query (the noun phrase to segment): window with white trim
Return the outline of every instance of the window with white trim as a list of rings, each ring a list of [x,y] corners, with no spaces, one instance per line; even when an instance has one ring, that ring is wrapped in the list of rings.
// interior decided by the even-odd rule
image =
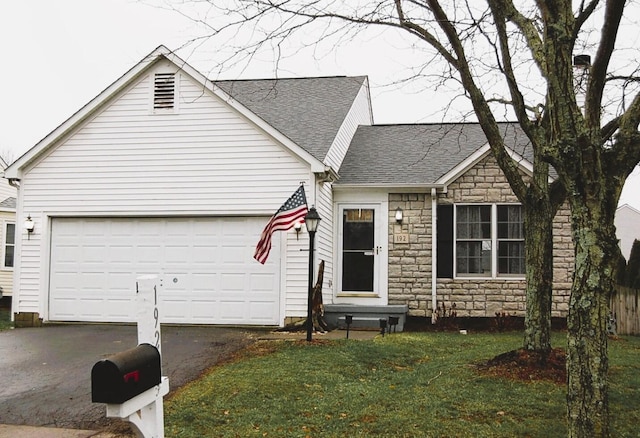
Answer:
[[[5,232],[4,255],[4,260],[3,264],[4,268],[13,268],[14,264],[15,238],[15,223],[5,223]]]
[[[437,244],[438,278],[469,277],[485,277],[489,278],[504,277],[523,277],[525,273],[523,214],[522,206],[518,204],[460,204],[438,206]]]
[[[490,205],[464,205],[456,207],[456,274],[461,275],[488,276],[492,275],[492,224],[492,209]]]
[[[498,275],[524,275],[525,271],[525,250],[523,220],[524,221],[522,205],[497,205],[497,240],[498,256],[497,269]]]

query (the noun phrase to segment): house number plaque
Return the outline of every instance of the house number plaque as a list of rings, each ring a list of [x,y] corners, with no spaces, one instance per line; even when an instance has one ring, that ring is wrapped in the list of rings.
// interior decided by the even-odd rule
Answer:
[[[399,234],[394,234],[394,243],[399,244],[408,244],[409,242],[409,234],[407,233],[403,233]]]

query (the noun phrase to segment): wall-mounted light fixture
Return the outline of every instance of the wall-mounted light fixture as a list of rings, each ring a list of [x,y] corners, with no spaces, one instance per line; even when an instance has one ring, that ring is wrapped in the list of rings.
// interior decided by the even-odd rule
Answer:
[[[299,240],[299,234],[301,230],[302,225],[301,222],[296,222],[294,225],[294,229],[296,233],[296,240]]]
[[[27,231],[28,235],[28,241],[32,232],[33,233],[35,227],[35,223],[34,222],[31,218],[29,214],[28,216],[24,223],[24,229]]]
[[[395,215],[395,219],[398,224],[401,224],[403,220],[403,212],[402,208],[398,207],[396,210]]]

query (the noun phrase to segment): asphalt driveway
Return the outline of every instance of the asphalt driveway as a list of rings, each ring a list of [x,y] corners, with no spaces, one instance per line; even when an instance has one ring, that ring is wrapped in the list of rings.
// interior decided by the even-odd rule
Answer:
[[[40,328],[17,329],[0,332],[0,424],[12,424],[80,429],[103,429],[121,421],[105,418],[105,405],[91,403],[90,371],[96,362],[105,357],[133,347],[137,345],[137,328],[132,325],[73,324],[69,325],[50,325]],[[191,326],[162,326],[162,358],[163,374],[169,377],[171,391],[200,376],[202,372],[257,339],[260,332],[243,329]]]

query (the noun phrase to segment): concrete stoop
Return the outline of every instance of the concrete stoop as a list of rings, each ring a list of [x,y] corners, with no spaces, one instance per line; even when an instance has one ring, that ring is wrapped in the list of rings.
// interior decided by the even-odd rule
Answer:
[[[371,329],[380,330],[380,320],[382,319],[386,321],[388,329],[399,332],[403,331],[408,309],[408,305],[367,305],[343,304],[328,304],[324,306],[324,319],[331,328],[346,329],[346,324],[345,320],[347,315],[352,315],[352,322],[349,328],[356,329]],[[389,325],[390,317],[397,318],[397,324],[393,327]]]

